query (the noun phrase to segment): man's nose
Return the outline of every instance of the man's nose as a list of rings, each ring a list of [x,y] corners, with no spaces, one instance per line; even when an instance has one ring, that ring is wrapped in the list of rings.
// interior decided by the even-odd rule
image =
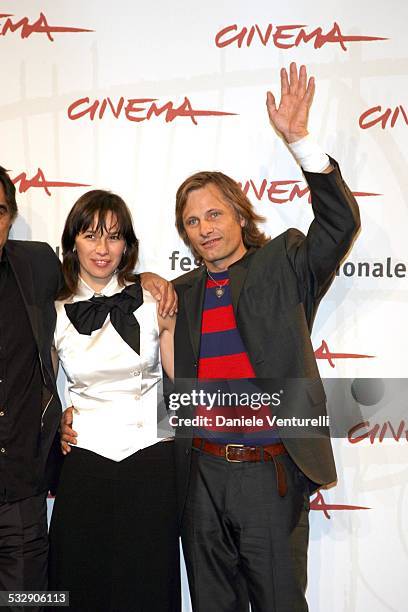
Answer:
[[[205,219],[201,221],[200,226],[200,232],[203,236],[207,236],[211,234],[213,231],[213,225],[212,221]]]

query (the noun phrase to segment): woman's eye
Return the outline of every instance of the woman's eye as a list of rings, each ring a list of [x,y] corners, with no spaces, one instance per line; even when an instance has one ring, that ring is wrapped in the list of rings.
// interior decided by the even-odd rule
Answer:
[[[187,221],[187,225],[192,226],[196,224],[197,220],[195,219],[190,219]]]

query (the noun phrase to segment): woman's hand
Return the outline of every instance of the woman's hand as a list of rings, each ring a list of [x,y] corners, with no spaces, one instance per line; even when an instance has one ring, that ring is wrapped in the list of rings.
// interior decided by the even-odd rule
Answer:
[[[71,445],[76,445],[77,441],[76,439],[78,434],[72,428],[73,417],[74,411],[78,412],[73,406],[69,406],[63,413],[61,417],[60,424],[60,436],[61,450],[63,455],[67,455],[71,450]]]

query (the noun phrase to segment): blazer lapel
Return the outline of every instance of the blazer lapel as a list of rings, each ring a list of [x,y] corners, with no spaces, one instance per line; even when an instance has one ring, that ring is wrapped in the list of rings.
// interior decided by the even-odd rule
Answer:
[[[27,312],[37,346],[39,348],[40,346],[38,334],[38,328],[37,313],[36,309],[31,306],[34,304],[34,288],[32,272],[30,262],[28,258],[23,256],[20,251],[13,242],[7,242],[6,244],[7,256],[23,299],[24,304]]]
[[[231,293],[233,308],[235,313],[237,313],[239,299],[241,291],[246,279],[251,259],[253,259],[247,256],[256,250],[254,248],[250,248],[244,257],[235,263],[230,266],[228,270],[230,279]]]
[[[193,281],[191,287],[184,292],[184,304],[188,323],[191,342],[196,359],[198,360],[199,354],[201,334],[201,326],[203,306],[206,282],[205,268],[204,267],[197,270],[197,276]]]

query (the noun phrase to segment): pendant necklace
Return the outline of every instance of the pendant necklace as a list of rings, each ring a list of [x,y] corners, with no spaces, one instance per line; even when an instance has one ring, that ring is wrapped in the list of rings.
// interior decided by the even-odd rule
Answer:
[[[208,270],[207,268],[207,273],[208,277],[216,284],[215,294],[217,298],[221,298],[224,295],[225,291],[225,285],[227,284],[228,280],[229,279],[225,279],[224,285],[219,284],[212,276]]]

